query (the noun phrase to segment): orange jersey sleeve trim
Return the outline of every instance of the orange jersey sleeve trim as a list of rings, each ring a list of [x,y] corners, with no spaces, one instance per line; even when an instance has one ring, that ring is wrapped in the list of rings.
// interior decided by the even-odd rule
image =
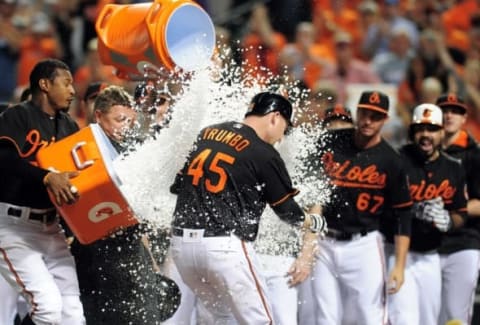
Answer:
[[[286,195],[279,200],[275,202],[270,204],[273,207],[278,205],[284,202],[291,197],[292,197],[298,194],[299,192],[299,190],[295,190],[295,191]]]
[[[395,205],[391,206],[394,208],[401,208],[408,207],[413,205],[413,201],[407,201],[409,202],[402,203]]]

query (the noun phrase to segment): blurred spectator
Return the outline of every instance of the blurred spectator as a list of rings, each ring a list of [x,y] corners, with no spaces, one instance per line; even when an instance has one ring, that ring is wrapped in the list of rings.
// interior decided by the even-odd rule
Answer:
[[[374,56],[380,43],[380,41],[388,28],[387,24],[381,18],[379,14],[379,8],[376,2],[372,0],[364,0],[359,4],[358,9],[360,16],[360,24],[362,32],[362,38],[360,41],[360,57],[368,61]]]
[[[57,37],[55,29],[48,15],[42,12],[36,12],[31,18],[30,25],[28,29],[28,33],[23,37],[20,46],[20,53],[18,65],[18,74],[17,87],[26,87],[29,83],[29,76],[31,71],[38,61],[49,58],[55,58],[60,59],[63,55],[62,47]]]
[[[441,82],[443,90],[446,91],[450,88],[451,80],[450,76],[453,71],[450,63],[445,61],[446,56],[440,54],[445,54],[444,46],[442,46],[441,34],[429,29],[423,31],[420,37],[419,48],[417,53],[411,61],[408,67],[405,80],[400,85],[398,95],[399,103],[406,107],[412,108],[418,105],[421,101],[421,88],[423,80],[428,77],[435,77]]]
[[[317,81],[321,76],[322,68],[325,64],[330,64],[334,62],[335,55],[331,48],[321,43],[316,43],[315,41],[316,37],[314,25],[310,22],[302,22],[297,25],[294,43],[286,46],[280,54],[280,59],[284,65],[285,61],[282,57],[284,53],[294,55],[298,57],[295,67],[290,66],[294,78],[301,80],[308,88],[312,89]]]
[[[252,10],[248,25],[249,29],[242,42],[243,51],[242,54],[245,68],[247,73],[264,81],[274,74],[279,72],[277,53],[286,45],[286,37],[280,33],[275,31],[271,26],[269,14],[264,4],[256,4]]]
[[[63,49],[63,61],[68,64],[72,70],[77,67],[74,64],[74,56],[72,48],[72,37],[74,22],[77,18],[75,15],[75,11],[79,4],[80,0],[71,0],[67,1],[48,1],[52,16],[52,21]],[[79,19],[83,19],[83,17],[79,17]]]
[[[101,8],[107,3],[112,3],[116,1],[102,0],[80,0],[77,10],[74,14],[74,18],[72,21],[71,47],[74,61],[74,66],[77,67],[83,64],[85,57],[88,56],[89,48],[89,42],[97,36],[95,28],[95,22]]]
[[[95,123],[94,104],[96,98],[101,91],[109,86],[106,82],[91,82],[88,86],[83,97],[76,114],[75,118],[80,127],[87,126],[92,123]]]
[[[310,93],[307,105],[296,110],[296,119],[298,124],[307,124],[313,126],[315,126],[320,123],[323,119],[325,114],[325,110],[329,107],[334,105],[337,101],[338,96],[334,84],[328,81],[319,81],[314,87]]]
[[[381,81],[377,74],[373,70],[370,65],[354,57],[353,53],[351,36],[347,33],[343,32],[336,33],[335,42],[335,52],[336,50],[335,64],[325,66],[322,75],[321,80],[328,80],[333,82],[334,86],[338,93],[338,103],[345,104],[347,99],[347,87],[349,84],[362,83],[367,84],[380,83]]]
[[[28,24],[19,16],[15,15],[17,5],[15,0],[0,0],[0,70],[2,74],[2,78],[0,78],[0,101],[11,101],[17,84],[17,64],[20,45],[24,31]]]
[[[477,141],[480,140],[480,60],[472,59],[468,60],[465,66],[465,73],[463,77],[465,96],[469,109],[467,113],[467,121],[465,125],[465,128]]]
[[[375,16],[369,19],[375,22],[371,22],[362,43],[362,54],[367,58],[371,58],[380,53],[388,51],[390,35],[393,30],[405,30],[409,36],[413,48],[417,48],[418,44],[419,34],[417,27],[414,23],[402,15],[400,6],[398,0],[385,0],[383,6],[379,7],[371,1],[365,0],[361,5],[360,10],[370,12]],[[378,16],[376,10],[380,10]]]
[[[410,62],[414,55],[414,52],[411,46],[410,36],[409,36],[408,31],[402,28],[392,30],[389,41],[389,49],[376,55],[371,62],[373,68],[385,84],[386,83],[398,85],[405,79],[406,72]]]
[[[441,82],[435,77],[428,77],[423,79],[420,84],[419,97],[418,101],[408,102],[409,103],[403,102],[398,103],[397,108],[397,112],[402,121],[403,125],[406,127],[408,127],[411,121],[411,115],[412,117],[414,107],[421,103],[435,103],[437,98],[444,92]]]
[[[317,43],[324,44],[329,47],[334,48],[335,44],[335,36],[338,32],[343,31],[348,32],[352,38],[353,47],[355,56],[358,56],[360,33],[360,22],[359,15],[355,10],[348,7],[347,4],[350,1],[338,0],[329,0],[327,4],[319,5],[320,3],[314,3],[312,21],[315,27],[317,35]]]
[[[106,66],[101,61],[97,49],[97,39],[95,38],[89,42],[87,55],[85,58],[85,62],[75,71],[74,76],[75,86],[80,98],[84,96],[87,88],[90,83],[98,81],[121,86],[125,86],[126,81],[118,78],[115,74],[115,69],[111,66]]]
[[[419,37],[419,32],[417,26],[409,19],[403,14],[401,6],[399,0],[384,0],[384,9],[383,16],[389,26],[389,34],[385,35],[383,47],[385,51],[388,47],[388,38],[391,31],[401,29],[406,30],[410,38],[413,47],[417,49]]]
[[[471,26],[471,14],[478,12],[479,6],[477,0],[460,0],[462,1],[457,1],[447,10],[442,15],[442,20],[445,33],[446,43],[448,47],[457,49],[461,51],[466,51],[469,47],[468,35],[467,34]]]

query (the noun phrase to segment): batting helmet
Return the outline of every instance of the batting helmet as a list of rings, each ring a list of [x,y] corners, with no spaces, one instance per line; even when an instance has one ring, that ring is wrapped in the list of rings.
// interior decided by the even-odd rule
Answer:
[[[248,109],[245,115],[245,117],[252,115],[257,115],[261,116],[277,111],[285,118],[290,126],[292,126],[292,121],[291,121],[293,110],[292,105],[289,100],[281,95],[275,93],[269,92],[261,92],[254,96],[251,101]]]

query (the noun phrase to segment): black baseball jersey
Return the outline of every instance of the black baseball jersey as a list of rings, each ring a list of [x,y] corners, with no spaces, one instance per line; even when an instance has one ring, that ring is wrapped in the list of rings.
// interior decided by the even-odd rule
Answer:
[[[480,199],[480,173],[478,169],[480,165],[480,148],[473,138],[464,131],[461,131],[455,142],[444,150],[447,154],[462,161],[466,176],[468,199]],[[444,237],[439,252],[443,254],[447,254],[466,249],[480,249],[480,218],[468,218],[466,223],[463,227],[449,231]]]
[[[172,192],[178,194],[174,215],[173,227],[200,229],[219,234],[233,231],[240,238],[252,242],[257,236],[260,217],[267,202],[283,220],[292,224],[297,224],[305,219],[303,212],[292,198],[299,192],[293,187],[284,163],[279,154],[273,146],[261,140],[253,129],[246,125],[236,122],[226,122],[221,124],[209,126],[201,131],[184,167],[177,177],[171,188]]]
[[[51,116],[42,111],[40,107],[35,106],[31,101],[19,104],[4,111],[0,116],[0,181],[3,185],[0,191],[0,201],[17,205],[40,209],[53,207],[42,179],[49,171],[36,167],[35,159],[37,151],[77,131],[79,126],[64,112],[58,112],[55,116]]]
[[[403,209],[412,205],[407,183],[407,177],[398,153],[384,140],[371,148],[363,149],[358,148],[354,142],[354,129],[334,130],[320,149],[320,161],[322,168],[333,186],[330,202],[323,207],[323,213],[327,220],[328,228],[346,232],[356,232],[377,230],[379,226],[379,220],[386,208]]]
[[[400,153],[404,159],[409,179],[411,196],[414,202],[419,202],[436,198],[437,197],[442,197],[444,204],[444,208],[449,211],[454,211],[459,213],[463,216],[465,215],[467,202],[465,190],[465,178],[463,169],[459,161],[441,153],[439,157],[433,161],[426,161],[419,155],[415,145],[411,144],[402,147]],[[410,245],[410,250],[420,252],[430,251],[436,249],[440,246],[443,234],[430,222],[414,218],[412,220],[412,229]]]

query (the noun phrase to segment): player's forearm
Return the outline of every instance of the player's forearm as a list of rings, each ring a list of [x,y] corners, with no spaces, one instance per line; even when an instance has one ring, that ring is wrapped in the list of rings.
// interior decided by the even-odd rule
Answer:
[[[450,217],[452,220],[453,228],[459,228],[464,225],[464,224],[466,220],[466,215],[464,212],[462,216],[462,214],[454,212],[450,212]]]
[[[402,235],[396,235],[394,241],[395,239],[395,267],[398,267],[404,269],[406,264],[406,260],[409,248],[410,242],[410,237]]]
[[[4,174],[17,175],[22,178],[31,180],[31,181],[35,182],[35,181],[39,182],[43,180],[43,179],[49,171],[40,168],[32,165],[26,160],[19,157],[17,153],[14,149],[2,146],[0,149],[0,175]]]
[[[471,217],[477,218],[480,217],[480,199],[470,199],[468,202],[467,206],[468,216]]]

